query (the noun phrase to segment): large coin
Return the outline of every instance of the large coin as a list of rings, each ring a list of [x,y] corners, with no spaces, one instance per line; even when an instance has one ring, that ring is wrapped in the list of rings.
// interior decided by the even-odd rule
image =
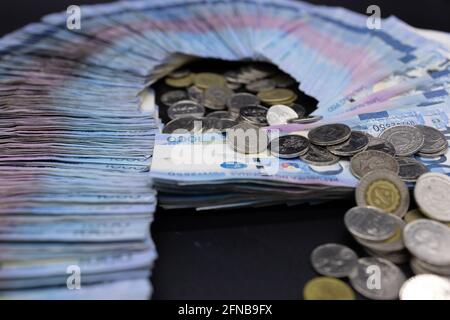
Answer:
[[[256,126],[246,123],[241,123],[227,130],[226,140],[229,146],[234,150],[240,153],[247,154],[253,154],[260,153],[266,150],[268,145],[268,137],[265,131]]]
[[[413,126],[408,126],[403,125],[399,126],[395,126],[387,129],[381,133],[380,138],[389,141],[394,147],[396,151],[396,156],[408,156],[412,155],[416,153],[423,147],[424,143],[424,136],[421,130]]]
[[[306,163],[317,166],[326,166],[334,164],[338,162],[340,158],[330,153],[326,148],[312,145],[310,145],[308,150],[305,155],[300,156],[300,159]]]
[[[358,178],[362,178],[367,174],[375,170],[383,169],[388,170],[395,174],[397,174],[399,170],[399,165],[395,158],[386,153],[380,151],[372,150],[365,151],[361,152],[352,157],[350,164],[350,169],[353,175],[354,175]]]
[[[450,300],[450,279],[443,277],[431,274],[424,274],[415,276],[409,279],[405,282],[400,290],[399,296],[401,300]]]
[[[174,91],[169,91],[165,93],[161,96],[161,102],[167,106],[171,106],[176,103],[182,100],[186,100],[188,99],[188,95],[186,91],[182,90],[172,90]]]
[[[330,152],[339,156],[351,156],[355,154],[364,150],[367,145],[369,141],[369,137],[364,133],[357,131],[352,131],[349,139],[343,143],[327,147]]]
[[[310,144],[307,138],[299,135],[286,135],[274,139],[270,142],[269,147],[271,154],[277,157],[282,158],[293,158],[298,157],[305,154],[308,149]]]
[[[218,74],[205,72],[203,73],[199,73],[194,76],[194,85],[201,89],[206,89],[211,86],[221,86],[225,87],[227,82],[224,76]]]
[[[376,257],[359,258],[355,271],[350,276],[350,282],[354,289],[362,295],[370,299],[379,300],[393,300],[398,299],[400,289],[406,279],[406,278],[402,271],[394,264],[388,260]]]
[[[267,113],[267,121],[269,125],[282,125],[287,124],[289,120],[298,118],[298,115],[295,110],[294,110],[290,107],[283,105],[274,105],[269,108],[269,109]]]
[[[374,137],[370,137],[369,142],[366,148],[367,151],[370,150],[382,151],[392,156],[395,156],[395,151],[396,153],[394,146],[389,142],[383,139],[378,138]]]
[[[370,241],[381,241],[389,239],[396,233],[397,227],[397,223],[394,217],[376,208],[368,207],[354,207],[346,212],[344,219],[346,227],[352,235]]]
[[[446,222],[450,222],[450,177],[441,173],[426,173],[418,178],[414,191],[414,196],[418,205],[423,213],[433,219]]]
[[[424,143],[422,147],[419,151],[421,153],[430,154],[434,154],[447,149],[448,147],[448,142],[444,134],[440,131],[432,127],[420,125],[416,125],[422,132],[424,136]]]
[[[266,126],[267,124],[267,117],[268,109],[264,107],[260,106],[245,106],[240,109],[239,114],[242,120],[243,120],[251,124],[259,126]]]
[[[450,229],[445,225],[435,221],[427,219],[420,219],[407,224],[404,229],[403,236],[406,248],[416,257],[430,264],[438,266],[446,266],[450,265],[450,252],[449,248],[450,242]]]
[[[305,300],[355,300],[355,295],[352,289],[344,282],[338,279],[333,278],[329,277],[317,277],[307,282],[304,288],[303,292],[303,296]]]
[[[358,258],[355,252],[349,248],[343,245],[331,243],[319,246],[311,253],[311,263],[316,272],[322,275],[339,278],[349,276],[356,266]]]
[[[398,174],[403,181],[410,182],[414,182],[424,173],[428,172],[428,168],[423,164],[419,161],[412,158],[406,157],[398,157],[396,159],[399,165],[399,170]]]
[[[196,133],[200,133],[202,129],[202,120],[194,117],[183,117],[171,121],[167,123],[163,129],[163,133],[168,134],[179,134]]]
[[[248,106],[254,106],[259,105],[260,101],[255,95],[248,93],[239,93],[232,95],[227,102],[227,106],[228,106],[230,112],[234,113],[239,114],[239,110],[243,107]]]
[[[205,108],[202,106],[193,101],[187,100],[183,100],[174,104],[167,110],[167,114],[170,119],[177,119],[183,117],[195,117],[199,118],[203,116],[205,112]]]
[[[311,143],[322,146],[326,146],[335,145],[343,142],[349,138],[351,134],[351,129],[347,125],[341,124],[327,124],[315,128],[310,130],[308,134],[308,138],[310,139]]]
[[[214,110],[221,110],[225,109],[227,101],[231,96],[234,92],[232,90],[226,87],[222,86],[210,86],[204,91],[204,96],[203,105],[208,108]]]
[[[384,211],[402,217],[408,210],[410,200],[409,196],[409,192],[404,182],[395,174],[391,171],[387,170],[374,170],[365,175],[360,181],[360,182],[356,189],[356,201],[359,206],[373,206],[379,208]]]

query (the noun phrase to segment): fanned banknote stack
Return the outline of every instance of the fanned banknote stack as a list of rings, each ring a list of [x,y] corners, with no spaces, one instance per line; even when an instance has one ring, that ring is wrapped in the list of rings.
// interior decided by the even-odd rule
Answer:
[[[383,19],[380,30],[369,30],[366,17],[340,8],[315,6],[300,2],[273,0],[150,0],[121,2],[81,7],[81,29],[68,30],[66,12],[54,14],[0,39],[0,125],[1,129],[0,170],[1,189],[0,196],[0,298],[56,299],[144,299],[151,296],[150,271],[157,254],[148,230],[157,203],[153,183],[161,190],[161,203],[168,208],[212,208],[254,205],[311,203],[338,198],[350,193],[358,181],[350,172],[347,158],[329,166],[313,166],[299,159],[280,159],[265,151],[249,157],[231,149],[222,134],[189,135],[183,134],[158,134],[162,128],[149,86],[170,73],[174,79],[186,77],[176,70],[193,59],[206,58],[270,62],[301,83],[299,89],[320,101],[312,116],[322,120],[313,124],[283,123],[267,128],[271,132],[302,132],[327,122],[347,124],[351,128],[377,136],[384,128],[399,124],[424,124],[448,133],[449,50],[443,44],[417,32],[396,18]],[[173,147],[195,151],[206,144],[222,153],[210,153],[199,164],[187,157],[174,159]],[[447,155],[425,159],[415,155],[433,171],[447,172]],[[263,71],[250,70],[252,80],[258,80]],[[295,102],[289,97],[277,101],[289,104]],[[223,152],[233,160],[223,162]]]

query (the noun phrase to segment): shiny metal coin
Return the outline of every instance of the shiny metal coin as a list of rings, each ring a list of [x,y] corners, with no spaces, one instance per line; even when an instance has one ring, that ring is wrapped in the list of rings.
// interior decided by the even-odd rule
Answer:
[[[294,110],[290,107],[283,105],[274,105],[269,108],[269,109],[267,113],[267,121],[269,125],[282,125],[287,124],[289,120],[296,119],[298,116],[295,110]]]
[[[433,219],[445,222],[450,222],[450,177],[441,173],[430,173],[432,172],[421,175],[418,179],[414,189],[414,196],[420,209],[424,214]]]
[[[389,141],[393,145],[396,151],[396,156],[408,156],[412,155],[416,153],[423,147],[424,143],[424,135],[421,130],[413,126],[406,126],[403,125],[391,127],[387,129],[381,133],[380,138]]]
[[[297,117],[296,119],[305,117],[306,111],[306,110],[302,105],[295,103],[288,106],[291,108],[297,113]]]
[[[257,92],[255,93],[265,90],[271,90],[275,88],[276,86],[276,84],[274,80],[270,79],[262,79],[250,83],[246,85],[247,92],[248,91],[253,92]]]
[[[343,245],[331,243],[319,246],[311,253],[311,262],[313,267],[316,272],[322,275],[339,278],[349,276],[355,268],[357,263],[358,258],[355,252],[349,248]]]
[[[347,125],[341,124],[327,124],[315,128],[310,130],[308,134],[308,137],[311,143],[321,146],[326,146],[335,145],[343,142],[349,138],[351,134],[351,129]]]
[[[394,146],[389,142],[383,139],[378,138],[374,137],[370,137],[369,142],[366,148],[367,152],[369,150],[374,150],[384,152],[392,156],[395,156],[395,151],[396,153]]]
[[[273,139],[270,143],[268,147],[272,155],[281,158],[295,158],[305,154],[308,150],[310,144],[307,138],[299,135],[286,135]]]
[[[206,118],[216,118],[221,119],[236,120],[236,116],[232,114],[227,111],[215,111],[206,115]]]
[[[421,260],[416,257],[412,256],[412,260],[416,260],[413,262],[421,268],[421,269],[426,271],[426,273],[429,273],[450,277],[450,265],[446,266],[437,266],[433,265]]]
[[[416,125],[415,127],[421,130],[424,136],[424,143],[422,147],[419,151],[421,153],[430,154],[434,154],[448,149],[448,142],[444,134],[440,131],[432,127],[421,125]]]
[[[246,123],[240,123],[233,127],[226,130],[226,140],[228,144],[231,148],[237,152],[245,154],[255,154],[260,153],[266,150],[268,145],[268,137],[265,131],[256,126]]]
[[[202,128],[202,123],[201,119],[193,117],[183,117],[181,118],[175,119],[167,123],[163,129],[162,133],[169,134],[188,134],[197,133],[201,132]]]
[[[199,118],[203,116],[205,112],[205,108],[197,103],[193,101],[187,100],[183,100],[174,104],[167,110],[167,114],[170,119],[177,119],[183,117],[195,117]]]
[[[373,241],[382,241],[391,238],[397,231],[398,224],[393,216],[385,213],[379,209],[370,207],[354,207],[346,212],[344,219],[345,226],[351,234],[362,239]]]
[[[259,126],[266,126],[267,124],[267,117],[268,109],[264,107],[260,106],[245,106],[240,109],[240,110],[239,114],[241,119],[251,124]]]
[[[307,117],[295,119],[289,120],[288,123],[293,124],[307,124],[317,122],[323,119],[323,117],[321,116],[307,116]]]
[[[227,104],[228,107],[230,112],[238,114],[241,108],[247,106],[255,106],[259,105],[260,101],[255,95],[248,93],[238,93],[233,95],[228,99]]]
[[[187,93],[190,100],[194,101],[200,104],[203,104],[204,96],[204,90],[200,89],[199,88],[195,86],[192,86],[187,89]]]
[[[351,173],[355,176],[360,179],[370,172],[376,170],[383,169],[388,170],[397,175],[399,171],[399,165],[395,158],[386,153],[379,151],[371,150],[367,151],[368,150],[361,152],[352,157],[350,164]]]
[[[161,96],[161,101],[164,105],[169,106],[169,107],[178,102],[183,100],[187,100],[188,99],[188,95],[186,91],[182,90],[173,90],[165,93]]]
[[[408,251],[403,249],[403,250],[396,251],[392,252],[382,252],[365,247],[364,249],[369,255],[385,259],[395,264],[402,264],[407,263],[410,259],[410,255]]]
[[[407,157],[398,157],[396,159],[399,165],[399,170],[398,174],[403,181],[408,182],[414,182],[423,174],[429,171],[427,167],[419,161],[415,159]]]
[[[231,89],[223,86],[209,86],[204,93],[203,104],[206,108],[214,110],[222,110],[226,108],[226,104],[228,100],[234,93]]]
[[[366,147],[369,141],[369,137],[364,133],[357,131],[352,131],[349,139],[343,143],[335,145],[328,147],[328,150],[335,155],[347,157],[357,154],[359,152],[363,151]]]
[[[326,148],[313,145],[310,145],[308,151],[303,155],[299,157],[302,161],[311,165],[318,166],[325,166],[332,165],[338,162],[339,162],[340,158],[337,156],[330,153]]]
[[[424,274],[415,276],[407,280],[401,287],[399,295],[401,300],[450,300],[450,279],[443,277],[435,275],[429,274]]]

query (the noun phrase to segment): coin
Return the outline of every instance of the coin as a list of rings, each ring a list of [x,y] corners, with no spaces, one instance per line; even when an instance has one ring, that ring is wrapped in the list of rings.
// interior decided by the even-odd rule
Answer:
[[[311,255],[311,263],[316,272],[322,275],[339,278],[349,276],[356,266],[358,258],[354,251],[347,247],[339,244],[330,243],[319,246],[315,248]]]
[[[295,78],[294,80],[291,76],[281,73],[280,73],[271,78],[275,83],[277,88],[286,88],[292,86],[296,83]]]
[[[233,95],[232,95],[227,102],[227,106],[228,106],[230,112],[239,114],[239,110],[243,107],[248,106],[254,106],[259,105],[260,101],[255,95],[248,93],[238,93]]]
[[[236,117],[227,111],[215,111],[208,114],[207,114],[206,118],[215,118],[232,120],[236,120]]]
[[[409,196],[409,192],[404,182],[395,174],[391,171],[383,169],[378,169],[368,173],[361,179],[359,184],[356,189],[356,201],[359,206],[373,206],[381,209],[386,212],[394,214],[401,217],[405,214],[409,206],[410,199]]]
[[[306,109],[302,105],[294,103],[295,104],[290,105],[289,107],[293,109],[297,114],[297,118],[302,118],[304,117],[306,113]]]
[[[351,156],[355,154],[364,150],[367,145],[369,141],[368,136],[364,133],[357,131],[352,131],[349,139],[342,143],[328,147],[328,150],[332,153],[339,156]]]
[[[424,136],[421,130],[413,126],[406,126],[403,125],[391,127],[382,132],[379,137],[392,143],[396,151],[396,156],[408,156],[412,155],[416,153],[423,147],[424,143]]]
[[[407,280],[401,287],[399,295],[401,300],[450,300],[450,279],[443,277],[431,274],[424,274],[415,276]]]
[[[187,69],[179,69],[171,72],[168,76],[168,77],[173,78],[183,78],[190,75],[190,71]]]
[[[246,85],[246,89],[251,92],[258,92],[266,90],[270,90],[274,89],[276,85],[275,81],[274,81],[270,79],[262,79],[250,83]]]
[[[440,157],[446,155],[448,148],[444,148],[444,149],[438,152],[434,153],[427,153],[417,152],[417,155],[424,158],[435,158]]]
[[[193,101],[187,100],[183,100],[174,104],[167,110],[167,114],[170,119],[175,119],[183,117],[196,117],[198,118],[203,116],[205,112],[205,111],[204,107]]]
[[[218,133],[225,132],[227,128],[228,129],[239,124],[236,121],[227,119],[222,119],[211,117],[210,118],[206,118],[202,119],[202,133]]]
[[[169,134],[185,134],[189,133],[200,132],[201,131],[202,123],[200,119],[193,117],[183,117],[181,118],[175,119],[167,123],[163,129],[162,133]]]
[[[199,73],[194,76],[194,85],[201,89],[206,89],[211,86],[226,86],[227,81],[226,80],[224,76],[215,73],[203,72],[204,73]]]
[[[245,106],[241,108],[240,109],[239,114],[242,120],[243,120],[254,125],[260,126],[264,126],[267,125],[267,117],[268,109],[264,107],[260,106]]]
[[[351,129],[347,125],[341,124],[327,124],[311,129],[308,133],[308,137],[311,143],[322,146],[326,146],[338,144],[343,142],[349,138],[351,134]]]
[[[321,116],[308,116],[304,118],[302,118],[289,120],[288,123],[295,124],[307,124],[317,122],[323,119],[323,117]]]
[[[430,273],[445,276],[449,276],[450,278],[450,265],[446,266],[436,266],[425,262],[413,256],[411,260],[415,260],[411,262],[420,268],[419,269],[426,271],[426,273]]]
[[[395,174],[397,174],[399,170],[399,165],[395,158],[386,153],[380,151],[372,150],[367,151],[367,150],[357,154],[353,156],[350,162],[350,167],[351,173],[360,179],[370,172],[376,170],[383,169],[388,170]]]
[[[417,181],[414,190],[414,196],[420,209],[424,214],[433,219],[446,222],[450,222],[450,177],[441,173],[424,173]]]
[[[326,148],[312,145],[310,144],[309,148],[305,155],[300,156],[300,159],[306,163],[317,166],[326,166],[334,164],[338,162],[340,158],[330,153]]]
[[[228,87],[211,85],[205,90],[204,94],[203,105],[207,108],[214,110],[221,110],[225,109],[228,100],[234,92]]]
[[[262,101],[266,103],[270,104],[274,103],[277,104],[282,102],[288,100],[288,101],[296,96],[294,92],[292,90],[286,89],[279,88],[275,89],[262,91],[257,94],[257,97]]]
[[[416,125],[415,127],[421,130],[424,136],[424,143],[422,147],[419,151],[421,153],[430,154],[434,154],[442,151],[448,149],[448,142],[444,134],[440,131],[432,127],[421,125]]]
[[[389,239],[396,233],[398,224],[392,215],[387,214],[379,209],[370,207],[354,207],[346,212],[344,219],[344,223],[351,234],[359,238],[371,241],[381,241]]]
[[[194,86],[190,86],[187,90],[187,92],[189,99],[196,102],[200,104],[203,104],[204,96],[204,90],[197,88],[199,87]]]
[[[431,264],[438,266],[450,266],[450,252],[449,248],[450,240],[450,229],[445,225],[435,221],[427,219],[419,219],[406,225],[403,232],[403,236],[405,245],[410,252],[419,259]]]
[[[307,282],[304,288],[303,292],[303,296],[305,300],[355,300],[355,295],[352,289],[344,282],[338,279],[333,278],[329,277],[316,277]]]
[[[406,250],[402,250],[390,252],[383,252],[372,249],[365,247],[364,248],[364,249],[369,255],[385,259],[395,264],[402,264],[406,263],[410,260],[410,256],[408,251]]]
[[[169,91],[165,93],[161,96],[161,102],[167,106],[170,106],[182,100],[187,100],[188,98],[186,91],[182,90],[172,90],[174,91]]]
[[[370,137],[369,142],[366,148],[367,151],[370,150],[382,151],[392,156],[395,156],[395,149],[393,145],[389,142],[383,139],[382,139],[375,137]]]
[[[414,182],[424,173],[428,172],[428,168],[419,161],[412,158],[406,157],[398,157],[396,159],[399,165],[399,170],[398,174],[403,181],[410,182]]]
[[[386,259],[375,257],[368,257],[364,258],[360,258],[354,271],[350,276],[350,282],[354,289],[362,295],[370,299],[379,300],[393,300],[398,299],[400,289],[406,279],[406,278],[402,271],[394,264]]]
[[[233,127],[226,130],[226,140],[229,146],[234,150],[240,153],[247,154],[254,154],[263,152],[267,149],[268,141],[268,137],[266,133],[261,129],[256,126],[246,123],[240,123]]]
[[[186,88],[192,85],[193,81],[193,77],[190,74],[184,77],[178,78],[165,77],[165,83],[170,86],[172,87],[179,88]]]
[[[423,213],[418,209],[415,209],[408,211],[403,218],[406,223],[409,223],[416,220],[421,219],[427,219],[427,217],[423,215]]]
[[[299,135],[286,135],[278,138],[273,139],[270,143],[268,147],[272,155],[281,158],[293,158],[297,157],[306,153],[308,149],[310,144],[307,138]]]
[[[269,108],[269,109],[267,113],[267,121],[269,125],[280,125],[287,124],[289,120],[294,119],[296,119],[298,116],[295,110],[294,110],[290,107],[283,105],[274,105]]]
[[[288,99],[272,101],[264,101],[265,104],[270,105],[268,106],[280,104],[290,106],[297,100],[298,96],[294,93],[294,95]]]

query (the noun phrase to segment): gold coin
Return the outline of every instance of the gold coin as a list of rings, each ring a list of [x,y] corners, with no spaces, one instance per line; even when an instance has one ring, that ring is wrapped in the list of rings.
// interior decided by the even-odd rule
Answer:
[[[191,86],[193,82],[193,78],[192,75],[187,75],[187,76],[179,78],[175,78],[167,77],[165,79],[165,83],[170,86],[172,87],[179,88],[185,88]]]
[[[329,277],[316,277],[309,281],[305,286],[303,292],[303,296],[305,300],[355,300],[355,295],[353,291],[347,284],[340,280],[335,278]]]
[[[294,96],[291,98],[290,99],[281,101],[265,102],[268,105],[274,105],[279,104],[288,106],[292,105],[297,99],[298,97],[295,93]]]
[[[369,206],[374,206],[383,210],[386,212],[391,213],[395,212],[399,207],[401,203],[401,196],[399,191],[395,184],[388,180],[380,179],[372,182],[368,187],[365,194],[366,201]]]
[[[387,239],[383,241],[380,242],[388,244],[389,243],[393,243],[401,239],[402,237],[402,228],[398,227],[397,228],[394,234],[394,235]]]
[[[268,104],[275,103],[280,103],[284,101],[290,101],[296,97],[296,94],[291,90],[278,88],[276,89],[262,91],[257,94],[257,97],[262,101]]]
[[[195,86],[201,89],[206,89],[210,86],[226,86],[227,82],[224,76],[215,73],[211,73],[203,72],[205,73],[200,73],[196,74],[194,78],[194,82]]]
[[[404,221],[407,223],[420,219],[427,219],[427,217],[423,215],[423,213],[418,209],[414,209],[409,211],[408,211],[404,217]]]

